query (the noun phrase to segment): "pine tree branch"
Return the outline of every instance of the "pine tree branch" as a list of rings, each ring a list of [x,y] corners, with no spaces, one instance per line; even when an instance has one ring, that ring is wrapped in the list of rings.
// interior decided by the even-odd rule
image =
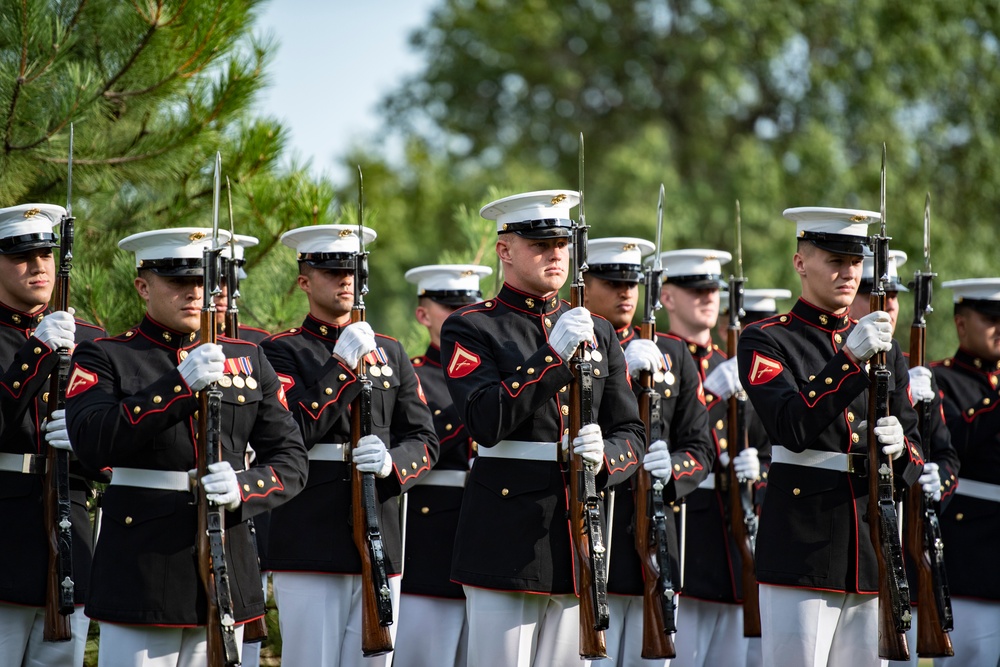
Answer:
[[[219,19],[222,9],[222,5],[225,0],[219,0],[216,5],[216,9],[213,21],[200,45],[198,45],[195,51],[178,69],[182,71],[198,59],[207,47],[211,37],[219,23]],[[202,70],[205,65],[201,65],[190,72],[180,75],[186,78],[190,78]]]
[[[144,34],[133,53],[119,71],[108,80],[103,88],[90,102],[96,101],[97,98],[105,95],[120,78],[125,75],[148,45],[159,26],[158,25],[159,13],[162,9],[162,4],[157,7],[157,16],[154,20],[151,16],[149,28]]]
[[[28,36],[27,31],[28,15],[27,0],[22,0],[21,5],[24,28],[22,32],[21,59],[19,69],[19,73],[14,86],[5,129],[4,138],[5,152],[10,153],[12,149],[11,142],[16,106],[20,96],[20,92],[24,82],[24,77],[27,65],[28,45]]]

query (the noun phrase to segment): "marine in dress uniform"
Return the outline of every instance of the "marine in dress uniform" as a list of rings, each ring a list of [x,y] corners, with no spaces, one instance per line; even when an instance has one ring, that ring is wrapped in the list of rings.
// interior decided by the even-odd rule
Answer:
[[[668,438],[652,443],[643,463],[652,475],[673,481],[666,485],[664,501],[670,503],[682,499],[705,479],[714,462],[716,451],[709,434],[708,413],[704,405],[700,377],[683,341],[665,334],[657,334],[655,342],[640,338],[638,329],[631,324],[638,302],[638,286],[643,278],[642,257],[654,251],[654,245],[644,239],[614,237],[589,240],[586,303],[588,310],[610,321],[624,350],[634,391],[641,389],[637,378],[642,370],[653,372],[654,389],[661,395],[661,431]],[[643,612],[643,569],[635,544],[635,475],[625,482],[614,489],[608,579],[610,626],[606,633],[608,652],[616,666],[669,665],[669,660],[645,660],[641,659]],[[668,547],[672,566],[671,579],[676,592],[680,589],[680,551],[673,510],[668,513]],[[660,285],[646,286],[658,294]]]
[[[75,351],[67,392],[67,416],[73,448],[85,466],[113,469],[111,483],[104,495],[102,532],[95,551],[86,611],[101,623],[100,665],[110,667],[205,665],[206,655],[206,600],[194,556],[198,508],[190,484],[197,461],[197,393],[215,381],[222,394],[222,459],[201,480],[209,501],[225,507],[225,543],[236,623],[241,624],[265,613],[258,567],[246,520],[287,500],[304,486],[307,458],[297,427],[287,407],[282,386],[261,350],[252,343],[220,338],[218,344],[200,344],[199,328],[202,303],[202,252],[211,241],[211,229],[179,228],[138,233],[120,241],[119,248],[135,253],[138,272],[134,287],[147,304],[143,321],[121,335],[80,344]],[[257,453],[253,466],[244,471],[244,456],[248,441]]]
[[[628,381],[623,353],[611,324],[581,308],[571,308],[556,295],[567,279],[569,259],[570,211],[580,201],[577,191],[549,190],[509,196],[482,207],[481,216],[496,221],[498,236],[496,247],[507,280],[493,299],[462,308],[448,318],[442,330],[442,354],[448,389],[471,436],[480,444],[465,492],[456,538],[451,578],[463,585],[467,598],[470,666],[580,665],[579,650],[579,601],[575,592],[568,514],[566,478],[558,462],[561,438],[568,433],[569,385],[575,379],[567,361],[584,340],[595,344],[591,353],[593,368],[593,425],[583,427],[571,445],[575,453],[597,469],[597,488],[604,489],[624,481],[637,470],[644,450],[644,431]]]
[[[398,617],[402,548],[400,494],[413,488],[438,460],[438,442],[431,415],[408,357],[397,340],[374,332],[366,322],[349,323],[354,300],[354,269],[360,246],[356,225],[318,225],[287,231],[280,241],[298,252],[299,271],[298,284],[308,297],[310,310],[302,325],[266,339],[262,345],[280,378],[309,452],[309,483],[299,496],[272,513],[265,569],[270,570],[283,641],[282,662],[287,667],[325,667],[391,664],[392,653],[362,659],[361,635],[361,561],[352,537],[350,471],[344,459],[351,441],[350,406],[362,387],[355,373],[359,358],[365,356],[372,384],[372,435],[361,438],[351,455],[359,471],[375,473],[380,525],[392,595],[394,619]],[[364,227],[365,246],[376,238],[374,231]],[[389,631],[394,635],[398,624],[394,622]]]
[[[1000,397],[1000,278],[958,280],[942,283],[954,296],[954,314],[959,346],[953,357],[932,364],[932,370],[942,395],[945,420],[961,464],[961,476],[949,505],[942,510],[941,525],[946,551],[946,564],[953,607],[954,629],[951,634],[955,657],[935,660],[935,665],[1000,665],[1000,580],[995,575],[996,565],[994,555],[1000,547],[996,516],[1000,515],[1000,411],[996,410]]]
[[[785,210],[785,217],[797,222],[798,249],[792,261],[802,283],[802,295],[789,313],[762,320],[744,329],[738,351],[740,378],[769,434],[773,449],[755,553],[761,601],[763,663],[775,667],[821,665],[880,665],[877,646],[878,568],[867,522],[868,491],[866,438],[860,427],[866,418],[869,382],[864,363],[878,351],[886,351],[890,376],[889,415],[873,427],[884,452],[893,457],[896,483],[903,488],[916,481],[923,467],[915,416],[907,393],[908,377],[903,355],[893,341],[889,314],[878,310],[855,323],[847,314],[861,278],[862,258],[866,251],[867,225],[880,217],[871,211],[811,207]]]
[[[71,485],[74,595],[77,608],[70,618],[72,635],[71,642],[42,642],[48,561],[48,538],[43,511],[47,443],[57,439],[68,449],[63,417],[47,415],[50,375],[58,366],[57,349],[105,335],[102,329],[78,320],[66,312],[51,312],[48,307],[57,273],[52,249],[59,245],[52,231],[67,211],[61,207],[45,204],[28,204],[0,209],[0,419],[0,513],[4,518],[5,547],[0,553],[0,664],[13,667],[82,666],[89,620],[81,608],[89,585],[92,536],[87,506],[93,472],[86,473],[78,463],[71,462]],[[64,424],[57,432],[47,433],[48,425]]]
[[[922,473],[918,481],[925,492],[931,494],[946,507],[956,489],[959,461],[944,421],[942,403],[930,369],[924,366],[909,368],[909,387],[912,403],[924,400],[930,401],[930,434],[923,434],[922,449],[926,459]],[[888,254],[886,292],[886,309],[894,331],[897,323],[899,310],[899,293],[910,291],[900,280],[898,270],[907,260],[906,252],[891,249]],[[918,578],[905,538],[902,545],[906,562],[912,610],[911,628],[907,632],[907,640],[911,655],[910,664],[916,667],[919,661],[917,650],[917,602]],[[864,257],[860,286],[850,310],[850,318],[859,319],[870,313],[870,298],[874,285],[874,261],[872,257]],[[899,520],[904,521],[909,516],[904,512]]]
[[[729,527],[727,493],[718,482],[728,475],[728,399],[740,389],[735,359],[728,360],[725,354],[711,339],[718,319],[723,265],[731,260],[731,253],[710,249],[683,249],[661,253],[665,273],[660,298],[670,318],[670,333],[684,342],[704,386],[704,399],[709,412],[709,430],[715,452],[714,463],[707,476],[686,498],[686,547],[682,602],[678,616],[677,655],[672,664],[683,667],[723,664],[743,667],[756,653],[743,633],[741,559]],[[744,449],[733,463],[737,474],[743,481],[761,481],[761,457],[768,461],[767,435],[751,410],[746,410],[750,446]]]
[[[407,505],[405,558],[400,605],[400,626],[396,635],[395,667],[464,667],[467,661],[467,627],[465,621],[465,597],[461,586],[450,580],[450,566],[462,497],[475,446],[447,390],[440,352],[440,332],[445,319],[460,307],[481,301],[480,278],[493,273],[490,267],[467,264],[417,266],[405,274],[405,279],[417,286],[418,303],[415,314],[418,322],[429,330],[430,343],[424,355],[411,359],[429,408],[432,412],[441,450],[437,463],[408,494]]]

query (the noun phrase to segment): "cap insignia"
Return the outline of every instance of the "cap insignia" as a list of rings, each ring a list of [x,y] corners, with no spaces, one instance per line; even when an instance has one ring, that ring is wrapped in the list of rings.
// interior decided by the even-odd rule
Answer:
[[[626,243],[622,248],[623,251],[629,251],[633,250],[637,248],[637,244],[631,243]]]
[[[354,232],[351,230],[345,229],[343,229],[339,231],[339,236],[342,238],[352,235]]]
[[[850,218],[851,223],[852,222],[863,222],[868,221],[869,217],[865,215],[855,215]]]
[[[561,193],[551,198],[551,204],[556,205],[567,199],[567,195]]]
[[[32,208],[24,212],[24,216],[27,220],[27,218],[31,218],[40,213],[40,208]]]
[[[195,232],[189,235],[189,240],[193,242],[202,240],[207,235],[203,232]]]
[[[462,277],[470,277],[474,275],[475,275],[475,271],[468,270],[461,273]]]

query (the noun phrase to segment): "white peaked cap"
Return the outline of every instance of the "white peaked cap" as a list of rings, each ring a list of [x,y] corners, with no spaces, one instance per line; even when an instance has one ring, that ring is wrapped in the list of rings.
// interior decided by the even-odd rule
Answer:
[[[492,268],[473,264],[438,264],[421,266],[408,270],[405,274],[405,279],[417,286],[417,296],[425,296],[452,305],[477,302],[481,296],[480,279],[493,273]]]
[[[698,289],[714,287],[719,287],[722,274],[722,265],[730,262],[732,258],[731,253],[725,251],[709,249],[685,249],[662,252],[659,256],[664,270],[664,281],[683,287]],[[652,260],[646,259],[647,263]]]
[[[279,238],[283,244],[296,250],[301,255],[337,253],[342,254],[357,254],[360,250],[360,246],[357,225],[332,224],[328,225],[315,225],[289,230]],[[363,227],[364,242],[366,246],[377,238],[376,232],[371,228]]]
[[[63,207],[56,205],[37,203],[19,205],[0,209],[0,253],[11,253],[40,248],[50,248],[56,245],[53,229],[68,212]]]
[[[118,248],[136,254],[136,268],[144,268],[144,264],[166,260],[201,260],[205,250],[213,246],[212,228],[183,227],[146,231],[131,235],[119,241]],[[228,242],[231,233],[220,229],[218,243],[223,244]]]
[[[608,264],[625,264],[642,266],[642,258],[652,253],[655,249],[655,245],[647,240],[631,237],[607,237],[609,238],[589,239],[587,246],[587,262],[590,267]]]
[[[231,259],[231,247],[232,249],[233,259],[242,260],[245,258],[245,248],[252,247],[259,244],[259,239],[253,236],[236,234],[233,238],[234,242],[233,244],[226,243],[222,252],[222,258]]]
[[[810,241],[819,248],[838,254],[845,254],[862,256],[866,254],[868,225],[880,221],[880,214],[869,210],[826,207],[797,207],[784,210],[783,217],[796,223],[796,237]]]
[[[566,190],[544,190],[513,195],[491,202],[481,208],[480,214],[483,218],[496,221],[497,233],[513,231],[525,236],[537,238],[559,236],[568,236],[571,222],[570,210],[579,204],[580,198],[578,191]],[[548,221],[539,224],[535,221]],[[536,225],[529,225],[533,221]]]
[[[952,290],[954,294],[954,304],[966,303],[975,309],[991,315],[1000,315],[1000,278],[965,279],[943,282],[942,286]]]

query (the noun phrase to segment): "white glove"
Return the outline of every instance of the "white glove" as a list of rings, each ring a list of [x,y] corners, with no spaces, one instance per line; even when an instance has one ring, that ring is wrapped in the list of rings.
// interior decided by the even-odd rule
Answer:
[[[879,419],[874,431],[880,444],[883,445],[882,452],[893,460],[899,459],[905,447],[904,432],[898,419],[894,416],[890,416]],[[866,431],[868,426],[867,421],[863,421],[858,424],[857,433],[862,434]]]
[[[743,391],[739,376],[737,360],[734,356],[719,364],[706,378],[704,385],[704,392],[717,396],[721,400],[725,401],[735,394]]]
[[[752,447],[748,447],[743,450],[732,460],[734,472],[740,482],[756,481],[760,479],[760,463],[757,449]]]
[[[844,349],[857,360],[861,362],[866,361],[878,352],[889,351],[891,347],[892,337],[892,324],[889,314],[883,311],[874,311],[860,319],[848,337]]]
[[[924,493],[932,495],[935,501],[940,501],[941,495],[941,484],[938,464],[932,462],[928,462],[924,464],[923,472],[918,479],[918,482],[921,486]]]
[[[931,387],[932,372],[926,366],[916,366],[909,369],[909,385],[912,399],[915,404],[922,401],[931,401],[936,397]]]
[[[216,382],[224,376],[226,358],[222,347],[216,344],[206,343],[200,345],[192,350],[185,359],[181,361],[177,368],[184,380],[192,390],[199,391],[212,382]]]
[[[604,460],[604,441],[600,426],[596,424],[588,424],[581,427],[573,442],[573,454],[582,457],[584,461],[592,466],[595,474],[600,471]]]
[[[34,332],[34,336],[40,340],[53,350],[61,348],[73,349],[75,345],[75,320],[72,314],[66,311],[56,311],[44,316],[42,320]]]
[[[636,376],[642,371],[655,372],[664,369],[664,358],[662,353],[653,341],[645,339],[635,339],[625,348],[624,353],[628,368],[631,375]]]
[[[65,409],[53,411],[46,420],[44,427],[46,440],[50,446],[67,451],[72,451],[68,433],[65,415]]]
[[[380,478],[386,478],[392,470],[392,460],[383,441],[377,435],[368,435],[360,438],[352,454],[353,461],[360,472],[367,473],[373,473]]]
[[[242,500],[236,474],[229,462],[225,461],[217,461],[208,466],[208,474],[201,478],[201,483],[205,490],[207,500],[216,505],[221,506],[230,511],[235,511],[239,506]]]
[[[362,357],[376,349],[375,333],[367,322],[357,322],[347,326],[342,330],[333,350],[333,354],[338,357],[350,368],[356,367]]]
[[[672,473],[672,463],[670,454],[665,441],[661,440],[656,440],[649,446],[643,460],[643,467],[647,471],[654,477],[661,479],[668,479]]]
[[[561,315],[549,335],[549,342],[552,347],[564,360],[570,358],[581,343],[592,341],[594,337],[593,321],[590,313],[586,308],[577,307]]]

